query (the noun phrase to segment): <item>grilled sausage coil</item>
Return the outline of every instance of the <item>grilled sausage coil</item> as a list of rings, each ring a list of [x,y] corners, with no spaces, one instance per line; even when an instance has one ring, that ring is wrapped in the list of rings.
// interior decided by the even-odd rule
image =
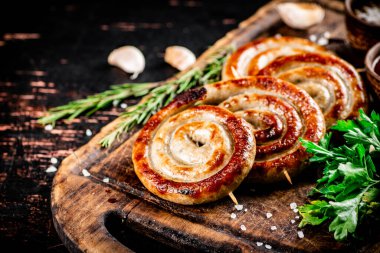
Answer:
[[[314,100],[303,90],[292,84],[282,80],[271,77],[259,76],[224,81],[212,84],[206,85],[207,95],[203,102],[206,104],[217,104],[221,107],[231,111],[251,124],[255,130],[255,136],[257,144],[255,161],[252,169],[250,173],[247,177],[247,182],[273,182],[285,179],[284,173],[285,169],[291,177],[298,174],[303,167],[309,155],[302,146],[299,139],[302,138],[317,143],[323,136],[325,132],[325,124],[322,112]]]
[[[249,172],[253,165],[256,147],[252,126],[231,112],[220,107],[208,105],[193,106],[195,103],[204,99],[206,95],[206,89],[202,88],[196,90],[192,90],[179,96],[172,102],[153,116],[145,125],[141,131],[134,145],[132,157],[135,171],[140,180],[149,191],[162,198],[180,204],[197,204],[216,200],[226,195],[237,188]]]

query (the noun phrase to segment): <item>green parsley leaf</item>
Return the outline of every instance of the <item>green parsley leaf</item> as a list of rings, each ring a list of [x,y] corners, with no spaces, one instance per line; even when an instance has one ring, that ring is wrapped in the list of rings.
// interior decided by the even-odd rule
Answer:
[[[361,222],[367,219],[377,220],[380,208],[380,179],[373,159],[379,157],[380,151],[380,116],[373,111],[369,117],[360,109],[358,120],[339,120],[333,129],[343,133],[345,143],[340,146],[335,146],[331,145],[331,133],[327,134],[318,144],[301,139],[302,144],[313,156],[310,161],[324,167],[323,176],[318,180],[315,187],[308,195],[317,199],[298,208],[303,218],[300,224],[300,228],[307,225],[319,225],[325,222],[329,222],[329,231],[334,233],[334,238],[340,241],[356,235],[357,229]]]
[[[331,223],[329,227],[329,231],[334,233],[334,238],[337,240],[341,240],[346,239],[349,233],[354,233],[356,229],[358,220],[358,207],[361,200],[361,195],[357,196],[357,197],[340,202],[330,202],[331,207],[334,209],[335,217]]]

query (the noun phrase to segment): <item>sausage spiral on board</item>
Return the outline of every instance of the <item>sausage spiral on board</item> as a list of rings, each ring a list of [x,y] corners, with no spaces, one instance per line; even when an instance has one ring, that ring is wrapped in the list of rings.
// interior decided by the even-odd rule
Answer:
[[[212,84],[206,85],[207,96],[202,102],[206,104],[217,104],[221,107],[231,111],[251,124],[255,130],[256,146],[256,158],[252,169],[247,177],[247,181],[252,182],[260,182],[262,183],[279,181],[285,179],[284,169],[292,176],[296,175],[302,168],[309,155],[302,146],[299,140],[300,137],[313,142],[318,143],[325,133],[325,124],[323,115],[319,107],[313,99],[303,90],[292,84],[282,80],[271,77],[259,76],[224,81]]]
[[[324,48],[305,39],[293,37],[271,37],[269,38],[264,38],[255,40],[239,48],[229,57],[224,66],[222,75],[224,80],[256,75],[258,72],[276,58],[282,56],[308,52],[328,52]]]
[[[290,82],[307,91],[317,103],[323,111],[326,122],[328,128],[334,124],[337,119],[357,118],[359,108],[366,108],[366,96],[361,78],[353,66],[338,57],[328,54],[305,53],[294,55],[280,57],[273,61],[258,73],[258,75],[264,75],[276,77]]]
[[[229,111],[220,107],[208,105],[194,106],[196,102],[205,98],[207,91],[203,88],[190,91],[178,96],[174,101],[154,115],[146,124],[139,134],[134,145],[132,157],[135,171],[140,180],[149,191],[162,198],[180,204],[197,204],[216,200],[226,195],[237,188],[249,172],[253,165],[256,145],[252,126]]]

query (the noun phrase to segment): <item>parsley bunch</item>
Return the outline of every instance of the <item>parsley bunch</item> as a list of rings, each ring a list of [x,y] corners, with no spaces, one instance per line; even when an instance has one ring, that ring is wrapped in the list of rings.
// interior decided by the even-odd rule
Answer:
[[[344,133],[345,145],[334,147],[330,146],[331,133],[327,134],[318,145],[309,141],[301,140],[302,144],[313,156],[310,161],[324,166],[323,177],[318,180],[316,187],[308,194],[319,199],[310,202],[312,203],[300,206],[299,211],[303,218],[299,226],[302,227],[308,224],[313,225],[319,225],[325,222],[330,222],[329,227],[329,231],[334,233],[334,238],[339,241],[347,239],[350,236],[356,236],[356,232],[359,224],[369,217],[376,217],[375,215],[380,209],[380,177],[374,163],[380,152],[380,115],[374,112],[369,117],[360,109],[360,115],[357,121],[349,120],[339,120],[333,129]]]

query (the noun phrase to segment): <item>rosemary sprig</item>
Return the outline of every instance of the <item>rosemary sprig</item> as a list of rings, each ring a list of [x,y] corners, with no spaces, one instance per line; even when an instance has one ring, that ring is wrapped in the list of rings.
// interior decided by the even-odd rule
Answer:
[[[169,103],[176,95],[197,85],[201,85],[221,80],[221,74],[222,68],[227,56],[234,48],[227,48],[215,55],[215,58],[202,69],[196,68],[188,72],[177,79],[169,81],[160,86],[161,83],[145,83],[137,84],[129,83],[118,85],[113,85],[110,89],[100,93],[86,97],[86,98],[70,102],[68,104],[56,107],[49,110],[47,115],[39,119],[37,122],[44,125],[49,124],[55,125],[58,120],[63,119],[71,120],[84,113],[88,116],[99,110],[104,108],[115,102],[119,102],[129,97],[141,97],[145,96],[139,104],[129,107],[126,112],[121,115],[125,120],[111,133],[101,140],[101,144],[104,148],[110,146],[123,132],[127,132],[135,126],[139,124],[143,124],[158,110]]]
[[[116,85],[111,86],[111,89],[94,95],[89,96],[86,98],[70,102],[68,104],[56,107],[49,110],[47,115],[39,119],[37,122],[44,125],[49,124],[55,125],[56,121],[66,118],[69,120],[73,119],[86,112],[86,117],[101,109],[108,106],[115,101],[119,102],[126,98],[131,97],[140,97],[145,95],[149,93],[149,91],[158,85],[157,83],[143,83],[139,84],[127,83],[126,84]]]
[[[223,55],[220,55],[207,64],[203,70],[198,69],[196,68],[188,72],[179,78],[180,79],[170,81],[161,86],[155,88],[151,90],[149,95],[140,103],[132,107],[126,112],[121,115],[125,120],[112,132],[103,138],[100,143],[102,147],[109,147],[115,140],[119,138],[122,133],[127,132],[135,126],[141,124],[145,124],[150,117],[157,111],[171,102],[176,95],[197,85],[202,85],[221,80],[221,71],[227,56],[225,52]]]

